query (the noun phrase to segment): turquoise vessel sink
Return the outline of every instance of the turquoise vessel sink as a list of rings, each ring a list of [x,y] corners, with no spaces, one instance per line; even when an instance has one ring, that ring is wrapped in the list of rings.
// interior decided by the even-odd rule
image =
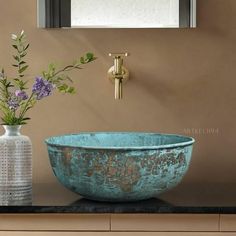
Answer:
[[[50,161],[54,174],[63,185],[72,191],[88,199],[102,201],[111,201],[113,202],[142,200],[154,197],[174,187],[180,182],[187,171],[190,163],[194,139],[189,137],[174,135],[151,133],[79,133],[76,134],[53,137],[46,139]]]

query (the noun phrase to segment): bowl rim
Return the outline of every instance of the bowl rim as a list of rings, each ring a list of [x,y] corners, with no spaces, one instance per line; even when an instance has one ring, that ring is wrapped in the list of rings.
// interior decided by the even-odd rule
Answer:
[[[168,149],[182,147],[190,146],[194,144],[195,143],[195,139],[191,137],[182,135],[151,132],[78,132],[80,133],[75,133],[62,135],[52,136],[45,139],[45,143],[49,146],[59,147],[68,148],[82,149],[101,150],[151,150]],[[171,136],[175,137],[188,139],[188,141],[180,142],[172,144],[168,144],[153,146],[129,146],[123,147],[109,146],[86,146],[80,145],[80,146],[56,144],[49,141],[53,138],[57,138],[65,136],[84,135],[93,134],[135,134],[150,135]]]

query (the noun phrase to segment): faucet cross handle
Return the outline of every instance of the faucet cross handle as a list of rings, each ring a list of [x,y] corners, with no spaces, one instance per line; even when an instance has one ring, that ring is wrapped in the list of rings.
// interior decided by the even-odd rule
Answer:
[[[109,53],[109,56],[112,57],[125,57],[129,56],[129,53],[127,52],[123,53]]]

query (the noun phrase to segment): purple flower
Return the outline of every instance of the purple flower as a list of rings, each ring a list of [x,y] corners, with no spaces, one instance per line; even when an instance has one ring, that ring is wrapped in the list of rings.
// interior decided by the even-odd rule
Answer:
[[[54,88],[53,84],[46,80],[41,77],[36,77],[35,80],[35,82],[32,89],[32,92],[37,95],[36,99],[39,100],[41,100],[43,98],[51,95],[52,91]]]
[[[15,92],[15,96],[21,99],[22,100],[27,100],[28,98],[28,96],[25,91],[20,90],[16,90]]]
[[[16,111],[17,109],[20,105],[20,101],[13,93],[12,97],[11,95],[7,103],[8,105],[11,110]]]

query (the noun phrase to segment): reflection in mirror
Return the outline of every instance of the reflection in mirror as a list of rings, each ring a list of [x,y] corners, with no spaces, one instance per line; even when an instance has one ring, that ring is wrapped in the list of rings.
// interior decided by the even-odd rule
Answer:
[[[196,0],[38,0],[38,27],[46,28],[70,27],[75,28],[190,28],[196,26]]]
[[[156,27],[160,28],[165,27],[179,27],[179,1],[173,0],[149,0],[148,4],[146,0],[87,0],[71,0],[71,27],[82,27],[86,26],[91,27],[95,26],[100,27],[120,27],[122,28],[127,27],[131,28],[142,27]]]

